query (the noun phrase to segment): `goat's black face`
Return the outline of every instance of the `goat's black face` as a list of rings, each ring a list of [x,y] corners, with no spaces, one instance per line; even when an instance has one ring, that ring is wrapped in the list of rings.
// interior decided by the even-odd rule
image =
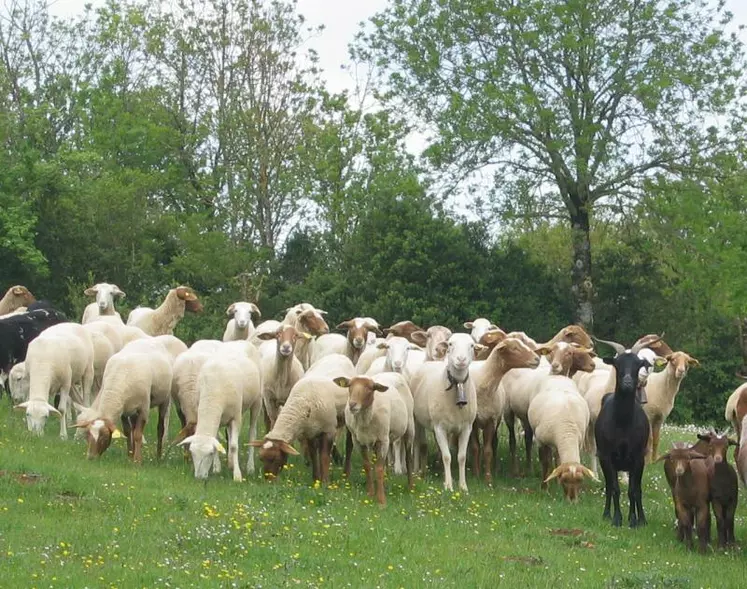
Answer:
[[[641,358],[636,354],[629,352],[625,352],[613,358],[603,358],[603,362],[614,366],[616,371],[616,390],[623,393],[635,394],[637,387],[638,389],[639,372],[642,368],[649,368],[651,365],[648,360]]]

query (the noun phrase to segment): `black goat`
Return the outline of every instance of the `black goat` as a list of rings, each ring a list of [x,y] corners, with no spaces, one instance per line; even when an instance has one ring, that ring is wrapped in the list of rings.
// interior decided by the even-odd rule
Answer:
[[[616,384],[614,393],[608,393],[603,397],[601,409],[595,424],[595,437],[598,456],[605,480],[605,505],[603,517],[610,518],[610,501],[614,501],[613,526],[620,526],[622,521],[618,475],[619,471],[629,472],[629,526],[634,527],[647,524],[643,509],[641,484],[650,429],[649,422],[636,395],[640,370],[651,366],[649,361],[636,355],[640,350],[660,340],[661,336],[641,337],[629,351],[618,343],[597,339],[598,342],[607,344],[617,352],[614,358],[606,357],[602,361],[613,366],[616,373]]]
[[[21,313],[0,319],[0,372],[7,374],[15,363],[25,360],[28,344],[40,334],[46,328],[68,320],[63,313],[53,309],[41,308],[36,310]]]

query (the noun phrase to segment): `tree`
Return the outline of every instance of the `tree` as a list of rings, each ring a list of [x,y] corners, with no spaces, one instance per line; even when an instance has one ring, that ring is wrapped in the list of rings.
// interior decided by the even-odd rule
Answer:
[[[726,36],[722,27],[731,20],[722,5],[703,0],[396,0],[373,19],[374,31],[358,40],[359,57],[374,57],[388,74],[389,96],[401,110],[407,108],[437,132],[425,155],[456,184],[477,170],[496,167],[496,191],[500,193],[503,184],[519,187],[536,212],[563,211],[572,231],[572,284],[576,319],[590,328],[593,322],[590,230],[595,206],[624,207],[626,198],[638,193],[642,179],[654,170],[671,170],[686,163],[693,151],[708,151],[725,141],[718,132],[704,124],[709,116],[729,114],[735,97],[741,95],[742,48],[735,36]]]

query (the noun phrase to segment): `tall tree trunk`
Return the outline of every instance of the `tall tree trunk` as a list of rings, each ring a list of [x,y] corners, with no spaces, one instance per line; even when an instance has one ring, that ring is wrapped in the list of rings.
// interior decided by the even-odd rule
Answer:
[[[572,291],[574,299],[574,321],[582,326],[588,331],[593,330],[593,286],[591,272],[590,222],[588,210],[584,207],[579,207],[571,216],[571,230],[573,253],[572,280]]]

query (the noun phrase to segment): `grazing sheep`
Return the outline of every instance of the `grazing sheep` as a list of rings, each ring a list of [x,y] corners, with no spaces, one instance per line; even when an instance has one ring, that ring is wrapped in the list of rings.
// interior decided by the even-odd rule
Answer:
[[[446,362],[424,362],[411,378],[411,389],[413,393],[417,444],[420,451],[420,462],[424,467],[427,457],[427,447],[425,443],[425,430],[433,430],[441,453],[444,469],[444,488],[449,491],[453,491],[451,468],[451,455],[449,445],[449,435],[453,434],[458,435],[458,447],[459,489],[466,492],[466,457],[468,444],[474,421],[477,414],[477,398],[474,380],[470,378],[470,368],[477,345],[469,334],[453,334],[447,342],[441,342],[438,346],[439,352],[446,355]]]
[[[548,363],[543,357],[539,370],[512,369],[502,379],[499,389],[504,401],[503,417],[507,427],[509,436],[509,449],[512,475],[518,476],[518,462],[516,448],[515,420],[519,418],[524,430],[525,452],[525,466],[527,474],[531,473],[531,459],[533,440],[533,432],[528,419],[529,406],[543,379],[550,373],[568,375],[579,370],[586,371],[594,367],[588,363],[589,349],[591,340],[586,332],[576,326],[569,326],[560,330],[550,342],[534,348],[522,340],[527,346],[543,354],[550,354],[551,359]]]
[[[647,401],[643,408],[650,423],[652,432],[649,441],[647,452],[647,461],[656,460],[657,456],[661,427],[666,421],[673,408],[675,399],[681,384],[691,366],[699,366],[698,360],[681,351],[665,355],[666,367],[662,372],[652,373],[648,376],[646,384],[646,395]]]
[[[728,461],[728,446],[739,446],[738,442],[729,438],[725,433],[718,434],[712,430],[705,434],[698,434],[699,442],[693,447],[694,451],[707,456],[707,461],[710,489],[710,500],[717,525],[718,543],[718,548],[724,548],[735,543],[734,526],[735,513],[738,502],[738,479],[736,471]]]
[[[267,430],[272,430],[281,406],[285,403],[292,388],[304,374],[304,370],[300,360],[294,354],[295,347],[303,340],[309,340],[312,336],[289,325],[281,325],[275,334],[260,334],[260,339],[267,341],[276,340],[260,347],[260,353],[262,357],[260,366],[263,378],[263,386],[262,393],[266,414],[269,421]]]
[[[550,374],[543,379],[529,406],[528,417],[530,425],[539,445],[539,455],[542,468],[542,488],[546,489],[549,481],[558,477],[567,501],[576,502],[581,485],[585,476],[598,481],[593,472],[581,464],[580,453],[589,423],[589,409],[587,403],[579,393],[576,385],[568,376],[559,374]],[[553,456],[553,450],[557,451],[559,465],[550,473]]]
[[[293,387],[273,427],[262,440],[252,440],[250,445],[260,448],[259,456],[263,464],[265,477],[274,481],[286,463],[288,455],[299,455],[291,444],[296,438],[308,444],[312,467],[313,479],[328,483],[332,444],[338,428],[344,425],[344,409],[348,399],[347,391],[338,386],[332,379],[342,376],[352,378],[355,374],[355,368],[348,357],[340,354],[331,354],[316,361]],[[346,468],[349,461],[346,456]]]
[[[0,316],[9,314],[22,307],[26,307],[37,300],[25,286],[19,285],[14,286],[10,287],[0,301]]]
[[[181,355],[174,361],[171,391],[171,397],[181,424],[181,430],[172,441],[172,445],[177,444],[186,438],[194,434],[198,416],[199,399],[198,376],[203,366],[215,353],[217,349],[207,349],[200,347],[196,349],[193,347]]]
[[[693,524],[697,522],[699,549],[701,553],[705,552],[710,542],[710,515],[709,498],[710,490],[708,470],[704,455],[693,450],[691,446],[681,443],[675,443],[670,451],[657,460],[664,460],[664,472],[671,490],[677,516],[677,536],[679,541],[684,541],[689,549],[693,548],[692,534]]]
[[[231,318],[228,322],[223,335],[223,341],[246,340],[250,338],[255,330],[255,325],[261,317],[261,313],[256,304],[247,302],[235,302],[228,307],[226,314]]]
[[[96,297],[96,301],[86,306],[82,318],[81,323],[86,324],[96,320],[100,316],[108,315],[117,317],[121,321],[120,313],[115,310],[114,303],[115,298],[120,299],[125,298],[125,293],[116,284],[99,283],[84,290],[84,296]]]
[[[447,348],[440,346],[441,342],[447,342],[452,334],[451,330],[442,326],[432,326],[426,331],[421,331],[413,332],[410,336],[410,341],[418,345],[426,351],[426,361],[443,360],[442,352]]]
[[[147,334],[153,336],[168,334],[172,334],[177,323],[183,318],[185,311],[196,312],[202,312],[202,306],[196,294],[192,288],[185,286],[180,286],[169,291],[161,305],[156,309],[145,307],[138,307],[129,314],[127,321],[127,325],[141,328]]]
[[[489,320],[485,318],[478,318],[473,321],[468,321],[463,324],[464,328],[470,330],[470,334],[475,343],[479,343],[482,336],[486,331],[500,329]]]
[[[182,440],[179,445],[189,445],[189,450],[192,455],[196,479],[206,479],[212,466],[214,473],[220,470],[218,454],[226,452],[216,438],[220,426],[228,426],[228,462],[233,471],[233,479],[238,482],[242,480],[238,456],[238,444],[243,415],[246,411],[250,412],[249,439],[256,437],[256,428],[261,405],[261,388],[262,380],[259,367],[245,352],[248,348],[226,346],[207,360],[199,371],[198,382],[199,400],[197,422],[194,434]],[[254,449],[250,447],[246,469],[248,474],[254,474]]]
[[[38,435],[42,435],[50,411],[60,417],[60,437],[67,440],[67,425],[66,420],[71,389],[76,386],[80,386],[82,393],[81,401],[90,403],[91,390],[94,375],[93,368],[93,346],[90,334],[80,325],[73,323],[61,323],[48,328],[30,343],[24,369],[29,372],[29,400],[15,406],[15,409],[25,409],[28,430]],[[54,408],[49,402],[58,392],[60,396],[58,409]]]
[[[25,362],[20,362],[12,367],[8,376],[8,383],[11,399],[14,404],[21,403],[29,399],[29,391],[30,381],[29,374],[25,369]]]
[[[518,339],[506,338],[496,345],[486,360],[471,362],[469,372],[476,387],[477,403],[477,412],[470,438],[473,460],[473,469],[476,477],[480,476],[480,445],[479,432],[482,431],[482,443],[486,483],[492,484],[492,471],[496,431],[503,413],[503,398],[499,391],[500,382],[508,371],[515,368],[536,369],[540,362],[539,356]]]
[[[360,447],[365,471],[367,492],[369,496],[374,496],[374,487],[369,452],[373,448],[376,460],[376,495],[378,503],[385,506],[386,501],[384,487],[384,469],[390,446],[404,446],[404,456],[409,490],[413,488],[412,468],[414,435],[413,400],[411,392],[404,378],[400,374],[389,372],[378,374],[372,378],[367,376],[339,377],[334,380],[340,387],[348,389],[349,399],[345,409],[345,422],[352,435],[353,441]],[[394,451],[395,456],[399,458],[400,452]],[[397,469],[401,471],[401,465],[397,464]]]
[[[357,317],[343,322],[337,325],[336,329],[347,329],[347,335],[343,336],[339,334],[326,334],[319,337],[315,340],[311,354],[312,363],[328,355],[335,354],[342,354],[348,356],[355,366],[366,346],[369,332],[381,333],[378,323],[370,318]]]
[[[616,354],[613,358],[605,357],[604,362],[613,366],[615,388],[613,393],[607,393],[602,400],[602,405],[594,427],[597,454],[605,477],[605,506],[603,517],[610,518],[610,502],[614,501],[613,526],[620,526],[622,522],[619,501],[620,494],[618,472],[625,471],[629,473],[629,526],[634,527],[647,524],[642,505],[641,483],[650,428],[647,417],[637,397],[640,371],[650,367],[649,361],[638,356],[640,349],[658,340],[639,341],[628,351],[619,343],[597,339],[598,342],[607,344],[615,350]]]
[[[160,344],[152,341],[150,346],[144,346],[137,341],[138,345],[128,345],[111,357],[105,369],[101,391],[89,408],[81,407],[75,427],[85,430],[88,448],[87,453],[89,459],[100,457],[110,446],[112,439],[123,437],[127,438],[128,454],[136,464],[142,461],[143,430],[147,422],[150,408],[157,405],[159,409],[159,418],[157,456],[161,457],[163,440],[165,435],[163,406],[168,409],[168,402],[164,404],[163,399],[170,399],[172,372],[170,357]],[[114,424],[121,419],[122,432]]]

